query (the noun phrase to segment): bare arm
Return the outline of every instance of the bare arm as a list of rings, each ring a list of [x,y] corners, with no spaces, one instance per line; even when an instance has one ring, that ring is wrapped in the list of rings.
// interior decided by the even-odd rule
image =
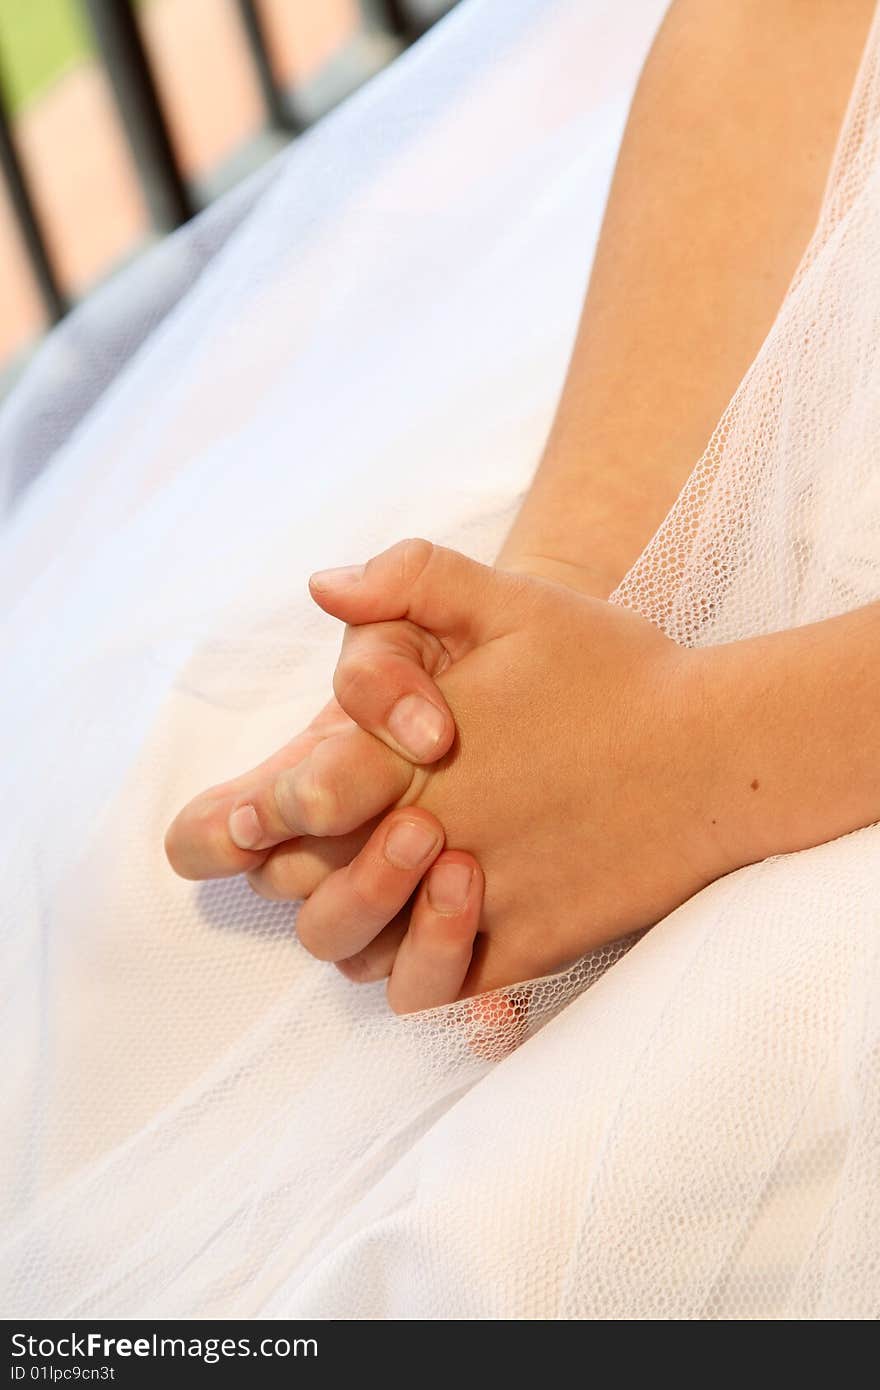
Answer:
[[[773,320],[815,223],[836,139],[874,8],[874,0],[673,0],[641,77],[624,139],[572,360],[546,451],[529,495],[499,557],[499,564],[568,581],[606,598],[644,547],[670,507]]]
[[[643,76],[627,131],[570,371],[539,475],[501,556],[501,564],[558,579],[606,597],[644,546],[670,505],[771,323],[815,221],[833,148],[873,8],[873,0],[674,0]],[[526,658],[506,663],[485,703],[492,738],[510,701],[510,670],[538,681],[524,724],[534,732],[534,709],[546,707],[554,732],[542,750],[517,748],[507,712],[500,741],[482,740],[469,681],[452,707],[477,776],[474,794],[458,794],[447,826],[426,806],[400,805],[373,832],[359,824],[399,798],[413,780],[412,767],[387,749],[430,766],[449,750],[455,726],[434,677],[447,675],[443,645],[434,634],[467,593],[463,582],[438,580],[416,622],[387,622],[410,613],[409,545],[372,610],[357,602],[363,570],[314,577],[312,590],[325,607],[350,623],[335,686],[348,715],[388,747],[348,726],[333,745],[338,708],[257,769],[194,800],[168,831],[168,853],[178,872],[197,879],[249,870],[254,888],[270,897],[331,901],[332,916],[373,938],[356,956],[358,979],[377,978],[396,967],[408,902],[420,877],[451,853],[472,866],[474,889],[458,914],[419,917],[407,951],[411,996],[394,983],[397,1007],[422,1007],[437,972],[412,942],[446,941],[451,922],[468,956],[480,916],[480,872],[461,850],[438,852],[445,831],[493,870],[493,883],[506,885],[477,833],[498,834],[515,798],[504,794],[497,816],[485,812],[505,761],[517,786],[527,785],[529,834],[539,819],[555,837],[554,891],[585,859],[564,852],[584,831],[568,792],[540,819],[535,802],[559,786],[550,760],[569,748],[607,715],[615,729],[619,682],[604,702],[600,685],[611,669],[602,650],[590,682],[564,665],[594,651],[593,637],[572,644],[567,622],[560,657],[535,665],[550,622],[541,625]],[[813,626],[684,654],[674,650],[692,675],[684,700],[688,737],[679,757],[657,742],[656,693],[663,682],[650,682],[650,713],[633,727],[635,744],[696,775],[699,822],[677,832],[677,843],[717,842],[720,860],[702,879],[772,854],[805,848],[877,819],[880,730],[875,700],[880,673],[880,604]],[[423,860],[404,866],[388,849],[393,828],[417,815],[431,842]],[[606,824],[593,842],[613,865],[609,900],[617,904],[635,858]],[[632,789],[608,800],[632,827],[656,806],[657,779],[643,774]],[[554,586],[538,586],[557,603],[584,605],[584,621],[631,625],[642,620],[621,607],[587,602]],[[481,590],[513,581],[478,566],[472,609],[493,618],[508,607]],[[419,699],[440,715],[440,734],[427,740]],[[687,894],[693,885],[636,916],[642,926]],[[560,711],[571,691],[577,696],[570,738],[564,735]],[[477,817],[473,837],[452,819],[470,808]],[[301,820],[328,804],[343,820]],[[467,772],[467,759],[451,758],[446,767]],[[246,813],[246,837],[233,833],[240,814]],[[666,640],[644,623],[654,645]],[[396,718],[408,706],[410,729]]]

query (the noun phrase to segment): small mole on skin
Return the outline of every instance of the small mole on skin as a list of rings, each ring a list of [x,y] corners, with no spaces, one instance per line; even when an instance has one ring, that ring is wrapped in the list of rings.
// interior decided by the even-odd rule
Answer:
[[[753,779],[750,785],[753,791],[757,791],[760,785],[758,779]]]
[[[712,818],[712,822],[711,820],[712,825],[716,825],[717,824],[717,820],[714,818]]]

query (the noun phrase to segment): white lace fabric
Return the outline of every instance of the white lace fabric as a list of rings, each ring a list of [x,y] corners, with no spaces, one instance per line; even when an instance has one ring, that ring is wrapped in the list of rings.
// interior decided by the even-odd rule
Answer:
[[[422,534],[490,560],[539,457],[564,373],[629,98],[664,5],[663,0],[467,0],[429,38],[243,190],[169,241],[56,332],[0,418],[2,721],[2,1079],[0,1272],[6,1316],[302,1316],[360,1318],[860,1318],[880,1312],[880,1002],[880,844],[875,826],[807,853],[758,864],[713,885],[633,945],[625,942],[516,993],[518,1023],[500,1030],[472,1003],[403,1020],[389,1015],[381,989],[352,986],[297,946],[292,907],[259,901],[240,880],[194,885],[175,880],[162,854],[163,827],[192,793],[260,759],[325,700],[339,631],[309,603],[304,582],[311,569],[362,558],[406,534]],[[823,617],[880,597],[880,289],[880,101],[876,23],[867,47],[816,234],[774,327],[671,514],[617,593],[684,643],[719,642]]]

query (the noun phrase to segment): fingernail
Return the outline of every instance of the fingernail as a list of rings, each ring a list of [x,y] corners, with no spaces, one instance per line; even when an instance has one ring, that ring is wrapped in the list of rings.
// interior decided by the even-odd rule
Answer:
[[[394,705],[387,719],[388,731],[406,753],[418,760],[428,758],[434,753],[445,731],[446,723],[443,712],[420,694],[411,694],[403,697]]]
[[[251,848],[258,843],[262,835],[262,831],[258,815],[253,805],[247,804],[239,807],[231,813],[228,823],[228,831],[231,838],[238,848],[246,850]]]
[[[354,584],[362,578],[365,569],[365,565],[358,565],[335,568],[317,572],[310,577],[310,586],[315,589],[321,590],[341,588]]]
[[[432,869],[427,880],[427,893],[430,904],[436,911],[449,914],[461,911],[467,902],[474,870],[468,865],[453,861],[441,863]]]
[[[439,838],[435,830],[421,822],[404,821],[395,823],[388,835],[385,844],[385,857],[394,866],[403,869],[414,869],[427,859],[436,846]]]

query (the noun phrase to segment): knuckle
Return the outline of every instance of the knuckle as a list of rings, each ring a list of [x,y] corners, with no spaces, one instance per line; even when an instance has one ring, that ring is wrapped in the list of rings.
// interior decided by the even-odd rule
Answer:
[[[293,865],[287,856],[277,853],[272,855],[259,867],[247,873],[246,878],[252,890],[260,896],[271,901],[294,901],[302,896],[294,882]]]
[[[395,548],[399,579],[405,589],[414,586],[422,577],[430,562],[435,550],[434,544],[423,538],[408,538],[398,543]]]
[[[415,914],[410,930],[415,946],[427,956],[444,958],[460,956],[464,945],[469,943],[473,936],[473,928],[465,913],[431,914],[431,916]]]
[[[334,694],[344,709],[347,705],[361,705],[372,696],[383,680],[382,665],[375,655],[355,654],[342,658],[335,669],[333,680]]]
[[[400,903],[383,904],[381,894],[375,882],[367,875],[367,871],[361,860],[356,860],[351,864],[347,877],[347,889],[350,900],[350,917],[364,927],[377,928],[386,925],[399,909]]]
[[[296,930],[299,941],[306,951],[316,959],[326,962],[334,961],[334,953],[323,930],[323,925],[319,917],[304,907],[298,914],[296,922]]]
[[[245,877],[249,887],[257,896],[270,901],[279,901],[283,896],[272,882],[272,874],[268,865],[247,873]]]
[[[284,820],[288,825],[296,827],[298,833],[321,837],[332,834],[338,822],[340,811],[340,804],[338,792],[327,769],[317,766],[299,779],[296,790],[295,805],[280,806]]]
[[[354,983],[361,984],[373,983],[387,976],[388,970],[384,963],[377,958],[372,958],[369,952],[361,952],[347,958],[336,962],[336,967],[345,978]]]

